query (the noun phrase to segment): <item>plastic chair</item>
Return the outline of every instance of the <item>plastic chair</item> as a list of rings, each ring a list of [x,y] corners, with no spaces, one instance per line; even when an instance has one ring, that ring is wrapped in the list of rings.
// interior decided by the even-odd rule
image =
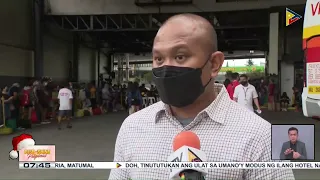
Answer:
[[[148,106],[148,97],[142,97],[143,103],[142,105],[143,107],[144,108]]]
[[[151,105],[156,103],[156,99],[153,97],[149,97],[148,100],[148,104]]]

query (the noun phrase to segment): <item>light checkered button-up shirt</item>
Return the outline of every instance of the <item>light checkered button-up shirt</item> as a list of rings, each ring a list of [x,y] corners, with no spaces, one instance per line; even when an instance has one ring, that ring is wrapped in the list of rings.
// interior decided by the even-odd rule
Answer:
[[[174,137],[180,132],[184,130],[191,130],[199,136],[201,144],[201,150],[206,153],[208,162],[271,162],[271,126],[268,122],[231,100],[225,88],[220,84],[215,84],[215,89],[219,93],[214,101],[208,107],[198,114],[194,120],[188,125],[183,127],[180,122],[171,115],[167,105],[162,102],[159,102],[129,116],[122,125],[116,140],[114,162],[157,162],[166,161],[170,154],[173,153],[172,146]],[[276,169],[257,169],[253,170],[243,169],[210,169],[205,179],[212,180],[236,180],[242,179],[251,180],[255,179],[268,180],[288,180],[295,179],[292,170]],[[134,180],[168,180],[170,169],[112,169],[109,178],[111,180],[124,180],[130,178]]]

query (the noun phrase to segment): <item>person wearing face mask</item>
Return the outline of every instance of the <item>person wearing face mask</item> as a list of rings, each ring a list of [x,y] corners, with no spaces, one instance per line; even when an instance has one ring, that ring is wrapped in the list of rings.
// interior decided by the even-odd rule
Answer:
[[[162,100],[128,116],[120,128],[115,145],[114,162],[165,162],[172,152],[172,142],[175,136],[182,131],[192,131],[199,136],[201,144],[201,150],[206,153],[208,162],[249,162],[266,162],[271,161],[271,124],[260,117],[231,100],[227,91],[223,84],[215,84],[214,82],[224,62],[224,54],[217,49],[217,35],[211,23],[200,16],[192,14],[179,14],[170,18],[161,26],[154,40],[152,53],[153,57],[153,79],[161,99]],[[264,179],[268,180],[275,179],[295,179],[291,169],[254,169],[246,170],[224,169],[210,169],[205,179]],[[125,169],[120,168],[111,170],[109,179],[169,179],[170,169]]]
[[[258,99],[258,95],[256,90],[255,87],[248,82],[248,76],[244,74],[240,76],[240,85],[235,88],[234,94],[233,99],[234,97],[234,101],[238,102],[241,105],[247,108],[248,110],[253,111],[254,111],[253,104],[252,102],[255,102],[254,103],[257,108],[257,112],[261,113],[260,105]]]

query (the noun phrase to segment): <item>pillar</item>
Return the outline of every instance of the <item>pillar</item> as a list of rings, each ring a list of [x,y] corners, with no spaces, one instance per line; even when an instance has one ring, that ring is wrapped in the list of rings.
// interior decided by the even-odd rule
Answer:
[[[116,77],[114,65],[114,61],[115,57],[114,59],[114,53],[109,53],[108,59],[109,57],[108,66],[110,65],[110,73],[112,73],[112,83],[115,83]]]
[[[281,81],[281,92],[285,92],[287,93],[290,98],[291,96],[292,88],[294,85],[294,64],[291,62],[281,62]]]
[[[100,70],[100,66],[101,62],[100,64],[101,55],[101,51],[100,47],[98,47],[97,52],[97,56],[96,60],[97,58],[96,65],[96,73],[97,71],[96,76],[96,83],[98,86],[99,87],[101,86],[100,81],[101,83],[100,72],[101,74]]]
[[[73,36],[72,53],[72,59],[73,57],[72,64],[72,78],[74,82],[78,82],[79,78],[79,47],[80,49],[79,45],[80,45],[79,41],[79,37],[77,33],[74,33]]]
[[[269,22],[269,44],[268,63],[268,73],[271,74],[278,74],[279,53],[279,12],[272,12],[274,13],[270,13]]]
[[[43,28],[42,20],[44,8],[44,4],[42,0],[33,0],[33,25],[34,49],[34,62],[33,60],[34,68],[34,75],[36,78],[40,78],[43,77],[44,71],[43,73],[44,68],[43,63],[44,65],[43,58],[43,36],[42,32]]]
[[[107,68],[107,73],[109,73],[110,74],[113,70],[114,72],[113,61],[113,53],[108,52],[107,55],[107,66],[106,64]]]
[[[283,54],[281,59],[280,72],[281,79],[280,80],[281,84],[280,82],[281,93],[286,92],[289,96],[291,99],[292,87],[294,86],[295,82],[294,69],[295,65],[294,64],[295,58],[299,57],[295,51],[290,48],[291,47],[295,47],[301,42],[302,33],[299,37],[299,35],[294,36],[290,34],[294,29],[288,28],[285,25],[285,21],[284,21],[280,23],[280,36],[278,37],[281,37],[280,42],[279,41],[280,49],[279,47],[280,53],[278,54]],[[299,40],[296,42],[290,43],[291,39],[292,38],[296,38]],[[299,44],[301,45],[294,49],[299,51],[297,52],[300,53],[301,48],[302,44]],[[283,21],[286,18],[282,18]],[[294,46],[291,45],[294,44]]]
[[[128,53],[126,53],[126,82],[130,81],[129,80],[129,74],[130,76],[129,72],[130,73],[129,69],[130,70],[129,62],[130,54]]]
[[[123,59],[124,59],[122,54],[118,54],[120,55],[117,55],[117,59],[118,71],[118,79],[117,83],[119,84],[123,82]]]

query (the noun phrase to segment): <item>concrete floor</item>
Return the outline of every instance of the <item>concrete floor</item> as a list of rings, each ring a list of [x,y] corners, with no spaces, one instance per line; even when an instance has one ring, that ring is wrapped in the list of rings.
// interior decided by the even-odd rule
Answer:
[[[65,129],[58,131],[55,124],[51,124],[39,126],[25,132],[33,135],[37,144],[56,144],[56,161],[112,161],[113,159],[114,144],[118,130],[126,116],[126,113],[113,113],[113,114],[91,117],[87,117],[74,120],[74,125],[73,129]],[[60,180],[65,179],[81,179],[86,180],[103,179],[107,179],[109,174],[109,170],[19,170],[17,161],[7,159],[9,152],[12,147],[11,142],[13,136],[18,134],[14,135],[4,136],[0,136],[0,151],[2,152],[0,155],[0,179],[17,179],[22,180],[29,179],[36,180],[56,179]],[[316,137],[320,137],[320,122],[310,119],[305,118],[300,114],[292,112],[264,112],[263,117],[272,123],[283,124],[316,124]],[[312,170],[297,170],[295,173],[296,179],[319,179],[320,175],[320,171]],[[316,161],[320,161],[319,150],[320,152],[320,141],[316,138]]]

